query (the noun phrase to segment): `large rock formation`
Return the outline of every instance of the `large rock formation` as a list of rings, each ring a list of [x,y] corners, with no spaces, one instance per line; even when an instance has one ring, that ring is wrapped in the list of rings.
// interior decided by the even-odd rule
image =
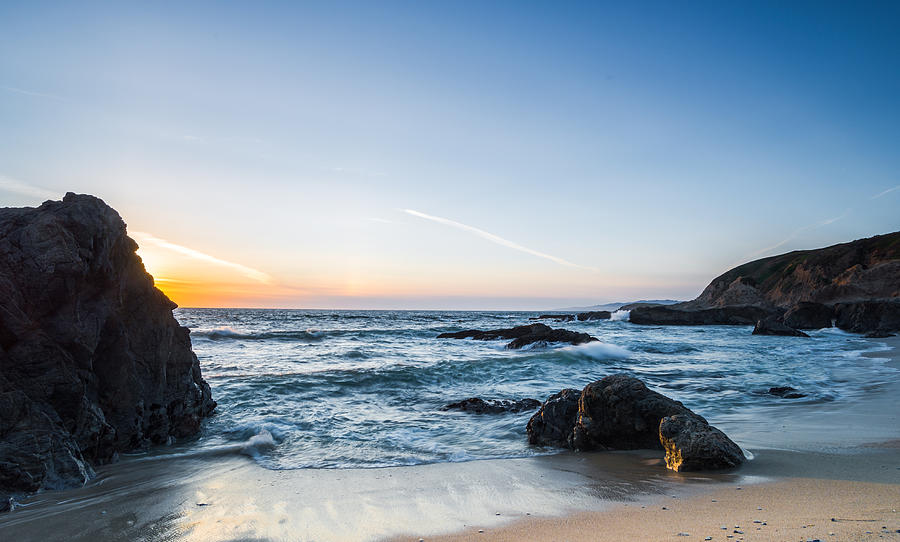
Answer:
[[[216,407],[190,344],[189,331],[177,323],[171,312],[176,306],[158,289],[135,253],[137,247],[118,214],[96,197],[68,193],[62,201],[49,201],[37,208],[0,208],[0,499],[7,504],[8,495],[82,484],[92,475],[92,466],[113,461],[118,453],[197,433],[201,420]]]
[[[567,389],[550,397],[528,423],[527,430],[531,445],[562,446],[580,450],[609,450],[654,449],[665,450],[667,466],[674,470],[697,470],[733,467],[743,462],[744,458],[740,448],[719,430],[709,425],[705,419],[689,410],[681,403],[648,389],[639,379],[623,374],[615,374],[587,385],[582,391]]]
[[[485,331],[479,330],[470,330],[438,334],[438,338],[470,339],[479,340],[514,339],[505,346],[510,349],[517,349],[533,343],[567,343],[576,345],[599,340],[586,333],[575,332],[563,329],[555,329],[543,324],[538,323],[510,328]]]
[[[812,326],[831,327],[830,317],[823,311],[813,314],[814,308],[804,303],[814,303],[836,311],[842,305],[845,318],[836,316],[838,327],[857,332],[878,330],[885,331],[900,329],[900,318],[894,317],[900,310],[900,231],[815,250],[796,251],[743,264],[714,279],[695,300],[664,307],[636,307],[630,313],[631,322],[643,324],[752,324],[769,316],[782,317],[788,311],[793,313],[786,323],[793,321],[810,330]]]

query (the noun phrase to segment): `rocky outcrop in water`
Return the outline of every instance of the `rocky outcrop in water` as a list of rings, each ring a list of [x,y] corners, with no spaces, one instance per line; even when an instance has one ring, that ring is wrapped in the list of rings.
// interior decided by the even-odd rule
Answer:
[[[851,303],[839,303],[834,306],[836,326],[847,331],[860,333],[875,332],[883,334],[895,331],[900,331],[900,299],[883,299],[881,300],[870,300]]]
[[[804,337],[809,338],[808,334],[788,326],[783,323],[778,319],[774,317],[771,317],[758,321],[755,326],[752,333],[754,335],[785,336]]]
[[[8,495],[83,484],[92,474],[92,466],[111,462],[122,452],[194,434],[215,406],[191,346],[188,330],[177,323],[171,312],[176,305],[157,289],[135,252],[137,244],[126,235],[125,224],[116,212],[95,197],[68,193],[62,201],[49,201],[37,208],[0,208],[0,497],[8,503]]]
[[[452,410],[457,410],[479,414],[486,414],[515,413],[538,409],[541,405],[540,401],[529,398],[517,400],[494,400],[490,399],[486,400],[477,397],[473,397],[461,401],[448,404],[440,409],[445,411]]]
[[[558,322],[562,322],[571,321],[575,320],[575,316],[570,314],[546,314],[536,317],[532,317],[528,320],[553,320]]]
[[[833,308],[829,306],[819,303],[807,302],[801,302],[788,309],[784,316],[784,324],[795,329],[819,329],[832,327],[832,321],[834,314]]]
[[[587,312],[578,313],[576,317],[578,321],[608,320],[611,316],[611,312],[607,311],[591,311]]]
[[[695,300],[664,307],[636,307],[630,313],[631,322],[643,324],[682,325],[752,324],[768,316],[785,317],[789,326],[794,322],[805,329],[830,326],[830,318],[825,319],[825,311],[801,304],[812,303],[834,309],[838,328],[856,332],[900,330],[900,318],[896,303],[900,302],[900,232],[887,234],[815,250],[796,251],[743,264],[714,279]],[[799,311],[786,318],[796,305]],[[843,307],[844,318],[838,314],[838,307]]]
[[[705,419],[689,410],[681,403],[648,389],[639,379],[623,374],[615,374],[587,385],[582,391],[567,389],[550,397],[528,423],[527,429],[530,444],[550,446],[563,446],[579,450],[609,450],[654,449],[665,450],[667,466],[674,470],[696,470],[725,468],[739,465],[745,459],[739,447],[720,431],[709,425]]]
[[[464,339],[469,338],[476,340],[491,340],[502,339],[506,340],[514,339],[505,346],[510,349],[517,349],[535,343],[567,343],[576,345],[599,340],[585,333],[575,332],[563,329],[555,329],[543,324],[538,323],[511,328],[485,331],[479,330],[469,330],[457,332],[441,333],[438,338]]]
[[[659,305],[632,309],[629,318],[632,323],[650,325],[753,325],[759,320],[779,315],[779,311],[768,308],[749,305],[732,306],[706,309],[681,309],[676,306],[665,306]]]

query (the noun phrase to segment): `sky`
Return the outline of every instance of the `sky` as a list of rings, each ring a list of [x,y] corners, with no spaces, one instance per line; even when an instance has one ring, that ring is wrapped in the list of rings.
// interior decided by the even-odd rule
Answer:
[[[900,229],[900,3],[894,2],[348,2],[33,2],[0,2],[0,206],[34,206],[70,191],[96,195],[119,211],[159,287],[182,306],[390,309],[540,309],[652,298],[693,299],[713,277],[743,262],[792,250],[814,248]]]

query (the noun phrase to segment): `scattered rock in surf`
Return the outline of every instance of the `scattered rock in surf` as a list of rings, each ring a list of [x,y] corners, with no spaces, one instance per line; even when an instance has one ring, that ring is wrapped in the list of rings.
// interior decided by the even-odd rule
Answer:
[[[884,338],[895,337],[895,334],[884,331],[873,331],[866,334],[864,338]]]
[[[586,333],[575,332],[563,329],[555,329],[540,323],[511,328],[485,331],[479,330],[470,330],[439,334],[438,338],[470,339],[479,340],[514,339],[505,346],[510,349],[518,349],[534,343],[568,343],[574,345],[597,341],[599,340]]]
[[[757,335],[783,336],[808,337],[810,335],[786,325],[774,317],[758,320],[752,334]]]
[[[724,434],[679,402],[651,390],[637,378],[624,374],[615,374],[589,384],[581,391],[566,389],[550,397],[530,420],[527,427],[529,442],[534,445],[561,446],[583,451],[645,449],[665,450],[667,467],[674,470],[700,470],[730,468],[738,465],[745,459],[739,447]]]
[[[781,386],[777,387],[771,387],[768,391],[769,394],[788,399],[795,399],[802,398],[807,396],[806,394],[800,393],[795,388],[788,386]]]
[[[538,409],[541,405],[540,401],[529,398],[517,400],[484,400],[477,397],[473,397],[457,402],[448,404],[442,407],[441,410],[457,410],[479,414],[484,414],[515,413]]]
[[[575,320],[575,316],[570,314],[546,314],[536,317],[532,317],[528,320],[542,320],[547,319],[562,322],[571,321]]]
[[[577,321],[583,321],[606,320],[611,318],[611,312],[607,311],[591,311],[577,314]]]

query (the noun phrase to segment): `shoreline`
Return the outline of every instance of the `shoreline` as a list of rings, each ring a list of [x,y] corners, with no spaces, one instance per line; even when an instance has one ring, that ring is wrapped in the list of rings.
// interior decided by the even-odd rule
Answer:
[[[603,510],[579,511],[556,517],[524,517],[499,527],[475,526],[449,534],[427,537],[430,542],[457,542],[474,540],[513,541],[603,540],[608,541],[659,540],[757,540],[761,541],[810,540],[900,540],[900,439],[890,438],[820,453],[762,448],[756,458],[735,471],[745,481],[706,485],[699,494],[674,493],[635,503],[623,502]],[[883,390],[873,403],[865,403],[870,417],[877,417],[880,425],[887,423],[897,432],[900,406],[891,390]],[[867,357],[887,358],[886,365],[900,370],[900,337],[873,340],[885,343],[890,348],[862,354]],[[411,534],[390,539],[395,542],[420,539]],[[852,419],[861,413],[851,413]]]
[[[98,476],[84,488],[48,492],[29,497],[12,513],[0,515],[0,538],[14,540],[176,540],[209,541],[226,539],[347,541],[406,540],[583,540],[588,532],[594,540],[679,538],[677,532],[686,532],[696,539],[745,540],[867,539],[868,535],[843,524],[821,533],[822,518],[881,513],[882,522],[871,536],[900,537],[900,533],[880,533],[881,525],[900,530],[900,518],[890,510],[900,509],[900,502],[889,503],[891,495],[900,496],[900,437],[895,423],[886,438],[812,452],[750,447],[756,457],[733,472],[718,473],[675,473],[664,469],[661,451],[565,453],[544,456],[370,469],[331,469],[267,470],[237,453],[181,457],[153,456],[130,458],[98,470]],[[847,406],[852,424],[867,414],[877,428],[897,420],[899,406],[890,385],[857,407]],[[889,366],[900,369],[900,338],[878,339],[894,348],[865,354],[888,359]],[[710,521],[751,528],[740,534],[710,531]],[[787,514],[755,517],[756,507],[773,508],[777,504]],[[756,531],[752,519],[761,519],[774,529]],[[816,528],[789,524],[793,514]],[[832,411],[829,424],[840,421]]]

